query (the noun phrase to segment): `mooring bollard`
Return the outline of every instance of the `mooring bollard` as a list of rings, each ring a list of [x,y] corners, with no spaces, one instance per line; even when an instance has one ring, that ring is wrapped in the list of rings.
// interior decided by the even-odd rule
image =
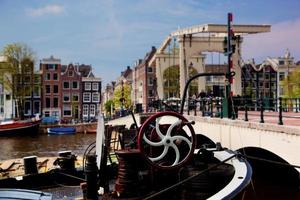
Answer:
[[[98,186],[97,182],[98,168],[96,162],[96,156],[94,155],[88,155],[87,157],[87,161],[85,169],[85,176],[87,184],[86,189],[86,199],[89,200],[97,200],[98,198]]]

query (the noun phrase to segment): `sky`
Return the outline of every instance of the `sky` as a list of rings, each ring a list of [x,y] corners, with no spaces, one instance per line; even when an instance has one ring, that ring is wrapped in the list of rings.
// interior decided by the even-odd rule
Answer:
[[[104,83],[115,80],[127,66],[133,66],[136,60],[144,57],[147,52],[154,46],[158,47],[169,33],[180,28],[209,23],[217,23],[226,24],[228,11],[233,13],[233,24],[272,24],[271,32],[267,33],[245,36],[242,48],[242,58],[246,60],[254,58],[258,63],[268,57],[276,57],[283,56],[287,48],[296,61],[300,60],[300,0],[294,0],[193,0],[59,0],[0,0],[0,51],[7,44],[18,42],[27,44],[36,54],[36,67],[42,58],[48,58],[51,54],[56,58],[60,58],[63,64],[75,63],[92,65],[97,76],[101,77]]]

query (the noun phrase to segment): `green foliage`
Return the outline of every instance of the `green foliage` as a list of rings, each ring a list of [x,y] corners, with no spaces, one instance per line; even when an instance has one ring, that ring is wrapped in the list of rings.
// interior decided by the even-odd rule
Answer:
[[[113,100],[110,100],[106,101],[106,103],[104,105],[105,110],[108,114],[109,112],[111,116],[112,113],[111,112],[112,107],[114,107],[114,104]]]
[[[289,76],[284,79],[281,83],[283,87],[284,97],[291,98],[299,98],[300,96],[300,69],[295,69],[294,71],[289,74]]]
[[[131,106],[131,88],[129,84],[125,83],[123,85],[123,99],[124,97],[123,106],[127,109],[129,109]],[[114,103],[116,109],[121,109],[122,103],[120,100],[122,100],[122,85],[120,84],[115,88],[114,93],[113,103]]]
[[[24,99],[26,95],[30,94],[32,92],[33,88],[29,86],[24,87],[24,83],[28,80],[26,77],[32,77],[34,70],[34,54],[32,50],[26,44],[16,43],[12,43],[14,44],[9,44],[4,47],[0,55],[5,56],[6,62],[1,63],[0,68],[0,82],[2,82],[5,87],[12,91],[13,95],[13,99],[15,100],[18,105],[20,113],[20,117],[23,118]]]

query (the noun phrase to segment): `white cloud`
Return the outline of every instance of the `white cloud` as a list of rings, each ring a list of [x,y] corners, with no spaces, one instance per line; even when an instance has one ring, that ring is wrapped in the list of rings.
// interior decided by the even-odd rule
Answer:
[[[245,37],[242,50],[244,59],[249,59],[254,58],[260,61],[264,59],[268,56],[272,57],[276,57],[283,56],[286,49],[289,49],[292,55],[298,60],[300,59],[300,18],[292,21],[287,21],[275,24],[273,24],[269,33],[257,34]]]
[[[26,13],[30,16],[34,17],[39,16],[50,14],[53,15],[57,15],[63,13],[65,9],[64,8],[63,6],[59,5],[46,5],[46,6],[38,8],[31,8],[26,10]]]

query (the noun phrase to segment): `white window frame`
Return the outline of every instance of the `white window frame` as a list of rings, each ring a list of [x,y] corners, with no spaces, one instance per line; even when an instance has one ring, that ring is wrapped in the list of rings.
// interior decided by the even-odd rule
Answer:
[[[85,90],[91,90],[91,83],[90,82],[86,82],[85,85]]]
[[[99,83],[92,83],[92,90],[94,91],[98,91],[99,87]]]
[[[32,101],[26,100],[24,102],[24,115],[27,116],[31,114],[32,107],[31,102]],[[25,106],[26,108],[25,104],[28,103],[29,103],[29,108],[28,113],[25,109]]]
[[[79,89],[79,82],[77,81],[72,81],[72,89]],[[77,83],[77,87],[75,88],[73,87],[73,83],[76,82]]]
[[[84,104],[83,107],[83,116],[88,116],[89,114],[89,105],[88,104]]]
[[[83,93],[83,102],[91,102],[91,93],[88,93],[88,92]],[[88,98],[86,99],[86,98]],[[88,99],[88,100],[87,100]]]
[[[79,93],[72,93],[72,103],[73,102],[79,102],[79,97]],[[78,98],[78,100],[76,101],[73,99],[74,96],[77,96]]]
[[[68,73],[68,77],[74,77],[74,71],[69,70]],[[70,75],[70,73],[71,73],[71,74]]]
[[[63,102],[70,102],[70,95],[69,93],[63,93]],[[65,97],[68,97],[69,99],[69,100],[65,100]]]
[[[99,94],[100,93],[92,93],[92,102],[97,102],[98,103],[100,101]],[[94,99],[95,97],[96,99],[97,100]]]
[[[63,106],[63,115],[64,117],[68,117],[72,116],[72,111],[71,106]],[[65,115],[64,111],[65,112],[66,111],[70,111],[70,115]]]
[[[53,73],[53,79],[54,81],[58,81],[59,79],[58,73]],[[54,75],[56,74],[57,75],[57,79],[54,79]]]
[[[91,117],[96,115],[96,105],[95,104],[91,104],[90,107],[90,115]]]
[[[70,82],[68,81],[63,81],[63,89],[70,89]],[[68,83],[69,87],[67,87],[69,88],[65,87],[64,83]]]

